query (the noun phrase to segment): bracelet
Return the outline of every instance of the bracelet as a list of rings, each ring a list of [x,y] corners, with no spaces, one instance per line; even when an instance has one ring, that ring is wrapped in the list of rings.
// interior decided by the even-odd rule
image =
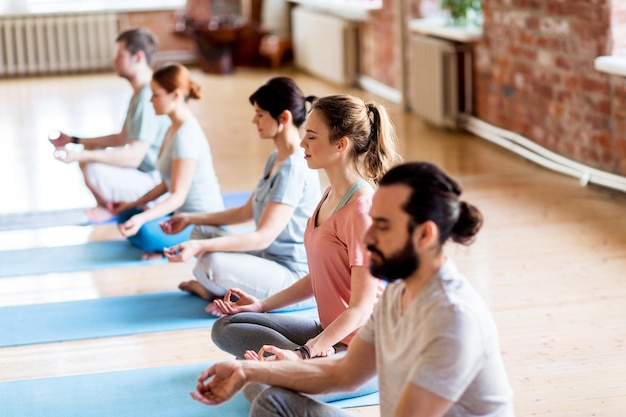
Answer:
[[[300,352],[301,355],[303,360],[311,359],[311,355],[310,348],[306,345],[302,345],[295,349],[295,351]]]
[[[78,144],[80,139],[78,137],[74,136],[72,136],[71,139],[72,139],[72,143],[77,144]]]

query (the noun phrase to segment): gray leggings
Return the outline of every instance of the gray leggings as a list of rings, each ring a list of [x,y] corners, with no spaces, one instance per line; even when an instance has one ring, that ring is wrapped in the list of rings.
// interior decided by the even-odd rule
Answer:
[[[250,416],[259,417],[274,417],[278,416],[285,417],[346,417],[352,415],[339,408],[319,401],[312,398],[287,389],[272,387],[265,390],[257,396],[252,405],[250,412]]]
[[[222,317],[213,325],[211,336],[214,343],[221,349],[241,359],[246,350],[253,350],[258,352],[263,345],[273,345],[283,349],[295,349],[320,333],[324,330],[317,319],[285,314],[280,315],[261,313],[241,313],[233,315]],[[353,393],[341,393],[323,394],[312,396],[317,400],[326,402],[366,395],[378,391],[378,378],[373,378]],[[244,395],[250,402],[268,386],[257,384],[249,384],[244,390]],[[340,343],[334,346],[338,354],[346,354],[346,344]]]
[[[317,319],[287,314],[247,313],[241,313],[233,315],[225,316],[217,320],[212,327],[211,336],[214,343],[221,349],[241,359],[247,350],[253,350],[258,352],[263,345],[273,345],[283,349],[288,349],[292,350],[303,344],[323,331],[321,325]]]

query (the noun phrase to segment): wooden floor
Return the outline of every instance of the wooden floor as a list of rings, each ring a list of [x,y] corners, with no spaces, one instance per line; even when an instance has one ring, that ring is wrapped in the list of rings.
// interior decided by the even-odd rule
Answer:
[[[387,103],[402,141],[402,152],[406,160],[427,160],[441,165],[465,186],[465,198],[485,212],[486,225],[472,248],[450,247],[449,252],[489,304],[499,326],[503,356],[516,397],[515,405],[517,416],[625,416],[626,404],[626,196],[601,189],[581,187],[575,179],[550,172],[471,135],[441,131],[424,126],[416,117],[403,113],[397,106]],[[0,213],[93,206],[93,201],[83,188],[77,167],[54,161],[46,132],[59,128],[83,137],[118,130],[130,92],[125,82],[110,74],[65,77],[0,80]],[[210,361],[228,357],[212,346],[207,330],[152,334],[0,349],[0,381],[4,381]],[[239,69],[234,76],[212,76],[193,71],[206,96],[192,106],[209,138],[218,175],[224,191],[253,189],[272,143],[257,140],[247,96],[273,73]],[[0,279],[0,306],[40,303],[173,290],[180,280],[190,278],[192,264],[151,266]],[[62,227],[31,231],[0,232],[0,250],[39,246],[64,245],[99,239],[119,238],[115,228],[109,227]],[[285,71],[299,82],[306,93],[320,96],[347,91],[301,74]],[[377,415],[377,407],[352,411],[360,415]],[[354,94],[373,99],[368,93],[352,90]]]

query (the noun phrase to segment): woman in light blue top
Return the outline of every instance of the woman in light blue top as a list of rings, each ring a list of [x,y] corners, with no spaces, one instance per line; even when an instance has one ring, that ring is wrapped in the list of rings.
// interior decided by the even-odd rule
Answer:
[[[133,202],[117,202],[112,205],[113,212],[119,213],[119,230],[130,242],[144,250],[149,258],[153,253],[161,257],[164,248],[183,242],[190,238],[192,227],[181,228],[176,234],[165,234],[158,224],[165,221],[175,212],[205,213],[224,210],[224,204],[213,165],[211,152],[208,141],[198,121],[192,113],[187,104],[190,98],[197,99],[201,97],[198,85],[191,81],[188,70],[182,65],[175,64],[166,66],[156,71],[151,82],[152,96],[152,103],[157,114],[167,114],[171,120],[171,126],[165,135],[156,165],[164,181]]]
[[[194,271],[195,280],[182,282],[178,288],[210,301],[222,296],[232,287],[239,288],[258,297],[266,297],[288,287],[308,273],[303,237],[306,224],[321,196],[318,174],[307,166],[303,151],[299,145],[301,138],[299,128],[305,121],[307,111],[306,103],[313,101],[314,97],[305,97],[292,78],[278,77],[270,80],[250,96],[249,100],[255,110],[253,122],[257,127],[260,138],[273,140],[276,148],[270,155],[256,189],[246,203],[242,206],[219,212],[198,214],[188,213],[177,214],[162,225],[163,230],[170,233],[176,233],[192,224],[197,225],[192,234],[192,240],[173,246],[164,252],[170,262],[181,262],[197,255],[198,261]],[[237,234],[227,232],[219,226],[241,223],[254,219],[255,230],[247,233]]]

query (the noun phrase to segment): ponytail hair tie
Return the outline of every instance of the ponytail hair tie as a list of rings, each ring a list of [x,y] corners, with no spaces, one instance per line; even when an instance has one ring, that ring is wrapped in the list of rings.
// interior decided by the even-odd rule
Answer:
[[[371,103],[367,103],[366,106],[366,110],[367,108],[369,118],[372,125],[372,131],[380,122],[380,115],[378,111],[378,109],[375,104]]]

